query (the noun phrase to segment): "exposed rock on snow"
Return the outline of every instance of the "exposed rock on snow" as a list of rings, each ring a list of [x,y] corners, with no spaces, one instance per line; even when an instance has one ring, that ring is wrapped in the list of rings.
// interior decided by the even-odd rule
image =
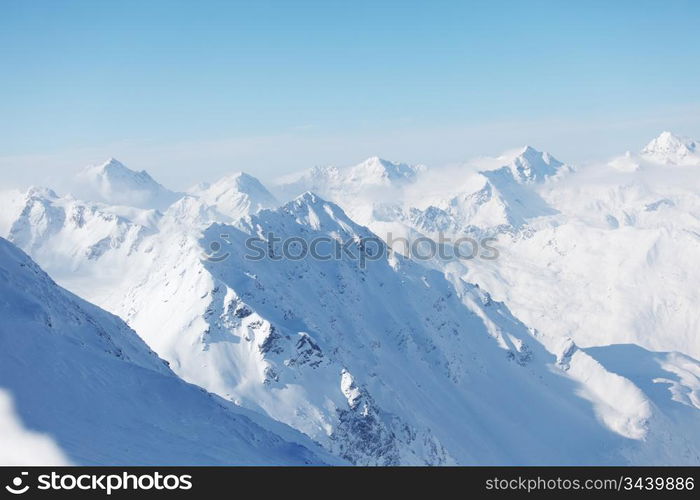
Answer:
[[[60,288],[26,255],[4,239],[0,239],[0,417],[5,424],[2,428],[3,446],[0,461],[13,464],[59,464],[68,462],[93,465],[240,464],[307,464],[338,463],[303,436],[262,416],[245,411],[179,379],[157,355],[121,320]],[[13,397],[16,415],[8,422],[8,392]],[[40,432],[43,436],[28,433],[24,427]]]

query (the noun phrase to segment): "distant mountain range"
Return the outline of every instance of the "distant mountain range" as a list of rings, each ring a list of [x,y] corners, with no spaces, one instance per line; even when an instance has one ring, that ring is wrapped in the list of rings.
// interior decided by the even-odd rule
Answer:
[[[491,464],[700,464],[700,321],[697,259],[700,253],[700,162],[694,141],[663,132],[638,154],[628,153],[604,163],[571,166],[530,146],[443,170],[374,158],[351,167],[317,167],[264,184],[243,172],[181,192],[169,191],[145,172],[135,172],[113,159],[80,172],[70,196],[35,186],[24,193],[1,193],[0,256],[0,387],[16,410],[17,440],[24,427],[45,434],[32,460],[94,464],[201,463],[410,465]],[[419,258],[385,245],[400,236],[408,243],[490,238],[499,258]],[[281,244],[299,252],[315,243],[344,245],[347,252],[330,258],[279,258]],[[251,241],[266,250],[262,259],[250,259]]]

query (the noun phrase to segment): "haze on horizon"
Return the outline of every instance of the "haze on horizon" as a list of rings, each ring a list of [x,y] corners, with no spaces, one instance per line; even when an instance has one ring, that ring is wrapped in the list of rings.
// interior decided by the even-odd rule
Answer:
[[[175,2],[0,2],[0,63],[5,70],[0,84],[0,188],[54,183],[83,167],[115,156],[135,170],[145,169],[171,189],[183,189],[203,179],[213,180],[228,172],[242,169],[264,180],[296,170],[324,164],[349,165],[373,155],[400,161],[438,166],[529,144],[574,163],[639,149],[662,130],[700,138],[700,67],[694,63],[700,50],[700,38],[696,35],[700,9],[698,2],[679,1],[593,2],[575,6],[554,2],[491,2],[487,5],[462,3],[358,2],[344,6],[312,2],[289,4],[281,2],[217,2],[194,4]]]

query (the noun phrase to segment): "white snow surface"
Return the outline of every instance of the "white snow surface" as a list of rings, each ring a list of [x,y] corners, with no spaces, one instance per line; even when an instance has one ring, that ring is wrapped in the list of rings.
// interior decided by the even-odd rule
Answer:
[[[253,415],[179,379],[155,353],[121,320],[60,288],[25,253],[0,237],[0,411],[1,463],[15,465],[58,465],[68,463],[96,465],[201,464],[310,464],[339,463],[301,435],[259,415]]]
[[[112,204],[154,209],[164,209],[183,195],[169,190],[157,182],[145,171],[138,172],[130,169],[114,158],[112,158],[101,164],[87,167],[76,176],[75,183],[75,193],[80,197]]]
[[[240,173],[192,189],[167,204],[106,203],[104,197],[74,198],[36,187],[25,194],[0,196],[8,238],[35,258],[61,285],[124,319],[178,376],[259,417],[286,423],[319,443],[330,455],[358,464],[700,464],[700,318],[698,289],[700,246],[700,179],[695,171],[696,142],[663,133],[637,154],[628,152],[607,161],[571,166],[529,146],[443,169],[409,165],[373,158],[353,167],[319,167],[271,182],[271,194],[255,177]],[[415,260],[394,252],[361,265],[356,259],[248,259],[253,247],[268,248],[272,236],[294,239],[293,251],[315,240],[347,242],[356,253],[377,251],[378,240],[453,237],[491,238],[499,258]]]
[[[670,132],[665,131],[647,144],[641,153],[645,158],[662,164],[681,165],[691,165],[700,166],[700,152],[698,142],[689,138],[676,136]]]
[[[236,219],[251,213],[255,213],[262,209],[275,207],[278,203],[274,196],[265,188],[259,180],[252,176],[243,172],[238,172],[223,178],[212,184],[203,183],[191,189],[189,193],[217,210],[222,214],[232,219]]]

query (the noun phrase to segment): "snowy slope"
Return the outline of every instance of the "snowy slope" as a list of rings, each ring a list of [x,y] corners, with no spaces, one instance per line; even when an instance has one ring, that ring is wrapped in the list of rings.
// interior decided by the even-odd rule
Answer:
[[[78,200],[70,196],[59,196],[48,188],[31,188],[23,195],[12,192],[0,198],[0,207],[7,218],[7,238],[32,256],[60,283],[81,296],[89,296],[93,299],[99,296],[110,295],[126,277],[125,269],[149,260],[149,254],[161,228],[176,225],[181,231],[215,222],[228,222],[276,203],[275,199],[258,180],[246,174],[233,174],[210,186],[201,186],[191,194],[183,195],[162,213],[156,210]],[[130,256],[137,253],[142,256],[132,260]]]
[[[666,150],[667,160],[629,153],[608,162],[573,169],[547,154],[528,147],[443,172],[372,159],[352,168],[318,168],[279,181],[273,190],[282,200],[313,185],[336,204],[306,192],[280,208],[260,182],[242,173],[192,190],[162,213],[81,202],[43,192],[13,224],[13,237],[72,290],[125,319],[180,376],[258,414],[264,414],[304,432],[338,456],[360,464],[538,463],[639,464],[700,463],[698,304],[696,260],[700,252],[700,180],[691,168],[667,168],[678,159]],[[378,236],[435,237],[439,234],[496,237],[500,258],[493,260],[415,262],[396,256],[368,262],[364,269],[348,256],[333,260],[247,260],[251,236],[270,242],[270,236],[296,238],[295,249],[319,238],[352,242],[349,247],[359,251],[361,238],[372,238]],[[85,250],[102,238],[102,214],[113,214],[107,234],[135,231],[139,238],[115,238],[101,257],[91,260]],[[95,209],[86,230],[74,228],[68,215],[76,204]]]
[[[276,207],[278,203],[274,196],[254,177],[241,171],[223,178],[213,184],[202,184],[190,190],[189,194],[198,198],[204,203],[213,207],[222,214],[232,219],[236,219],[250,213],[255,213],[262,209]]]
[[[614,343],[633,343],[653,351],[678,351],[700,359],[700,313],[696,306],[700,297],[694,283],[700,279],[695,263],[700,252],[700,180],[691,168],[668,168],[664,162],[651,163],[639,157],[637,168],[621,170],[609,165],[592,165],[545,188],[540,194],[559,214],[530,224],[526,235],[500,235],[498,246],[502,254],[498,262],[474,261],[465,277],[481,284],[497,298],[506,302],[520,320],[553,338],[572,337],[582,346],[596,346]]]
[[[4,422],[10,416],[14,422],[13,427],[3,426],[3,443],[23,446],[29,442],[32,448],[3,449],[3,461],[7,463],[58,463],[68,461],[80,464],[298,464],[321,463],[322,459],[299,441],[318,451],[315,446],[289,429],[285,440],[267,429],[282,427],[259,416],[243,413],[224,401],[178,379],[161,359],[149,349],[137,335],[119,319],[61,289],[27,256],[4,239],[0,239],[0,388]],[[23,426],[44,436],[32,436]],[[16,410],[12,411],[8,395],[13,399]],[[32,449],[32,456],[22,456]]]
[[[232,225],[212,223],[199,199],[173,206],[160,223],[160,231],[144,261],[130,260],[128,279],[112,295],[95,299],[126,319],[180,376],[225,398],[303,431],[335,454],[359,464],[540,463],[648,463],[671,461],[695,463],[698,446],[692,439],[675,447],[669,444],[667,418],[635,384],[612,373],[582,351],[559,349],[559,359],[545,350],[529,329],[480,289],[398,257],[369,262],[364,270],[353,260],[252,261],[245,258],[247,238],[254,236],[294,237],[309,241],[318,236],[353,242],[373,235],[347,217],[340,208],[308,193],[276,211],[264,210]],[[615,399],[628,402],[619,409],[604,389],[614,382],[619,386]],[[588,365],[596,366],[597,378],[587,380]],[[678,387],[696,387],[684,378]],[[691,374],[697,364],[689,359]]]
[[[113,205],[123,205],[141,208],[163,210],[183,195],[170,191],[157,182],[145,171],[138,172],[130,169],[116,159],[112,158],[101,164],[87,167],[77,175],[75,193],[79,198],[106,203]]]
[[[442,210],[451,220],[452,231],[458,233],[460,228],[475,227],[484,230],[504,230],[521,229],[530,219],[557,213],[537,193],[533,185],[540,184],[557,175],[569,170],[568,166],[557,160],[548,153],[538,151],[526,145],[512,158],[500,158],[507,163],[499,168],[479,171],[464,190],[426,210]],[[425,219],[419,227],[433,233],[440,230],[439,227],[431,227]],[[429,219],[424,209],[422,216]]]
[[[7,238],[32,256],[56,279],[67,285],[73,277],[90,276],[91,283],[87,284],[89,288],[108,286],[110,275],[120,276],[122,271],[119,267],[126,257],[138,249],[146,237],[157,230],[157,223],[161,216],[158,211],[124,207],[116,207],[77,200],[69,196],[60,197],[48,188],[30,188],[22,198],[20,211],[11,225]],[[79,293],[83,291],[73,289]]]
[[[388,235],[407,238],[411,241],[427,237],[438,241],[443,236],[455,239],[467,235],[471,237],[483,237],[506,233],[510,234],[525,231],[530,221],[542,217],[556,215],[557,211],[539,195],[543,187],[571,172],[573,168],[561,162],[548,153],[527,146],[506,153],[495,158],[486,158],[445,171],[430,170],[415,182],[389,192],[387,197],[371,198],[358,205],[357,197],[341,190],[335,192],[332,199],[348,211],[352,218],[368,226],[384,237]]]
[[[339,168],[334,166],[320,167],[282,177],[273,181],[272,188],[280,200],[289,201],[306,192],[313,192],[330,201],[340,204],[352,219],[365,224],[374,218],[374,212],[386,210],[386,205],[392,205],[391,201],[400,197],[405,188],[416,183],[426,171],[426,167],[422,165],[411,165],[387,160],[377,157],[371,157],[356,165]]]
[[[700,181],[693,168],[666,168],[677,159],[673,148],[652,161],[645,156],[651,148],[647,146],[646,153],[622,155],[608,164],[591,164],[576,170],[530,147],[479,164],[474,169],[449,170],[439,188],[422,180],[383,210],[374,209],[362,222],[382,236],[405,237],[413,241],[426,236],[437,239],[441,231],[448,236],[496,237],[500,256],[494,263],[480,258],[465,263],[461,272],[466,280],[478,283],[507,305],[520,320],[557,341],[570,337],[585,347],[615,343],[634,343],[651,350],[678,351],[700,359],[700,313],[695,306],[700,298],[693,283],[700,279],[694,262],[699,255]],[[677,143],[670,134],[664,133],[650,144]],[[434,268],[448,270],[455,263],[430,262]],[[341,198],[340,205],[353,207],[354,201]],[[433,178],[441,173],[433,169]],[[692,139],[682,144],[693,145]]]

